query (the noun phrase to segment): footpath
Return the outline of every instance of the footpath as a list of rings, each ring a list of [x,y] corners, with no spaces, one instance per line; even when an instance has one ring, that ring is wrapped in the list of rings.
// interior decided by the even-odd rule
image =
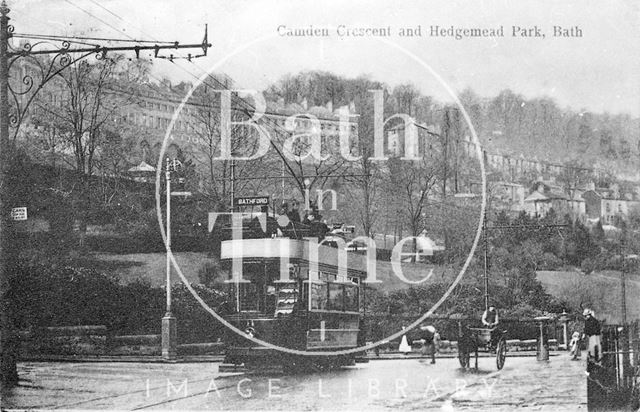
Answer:
[[[191,363],[214,362],[222,362],[224,359],[224,355],[189,355],[179,356],[173,361],[166,361],[160,356],[151,356],[121,355],[117,356],[99,355],[58,355],[48,354],[46,355],[23,355],[20,360],[34,362],[122,362],[145,363]],[[366,359],[370,361],[380,360],[423,359],[431,359],[431,357],[423,355],[419,352],[411,352],[406,354],[395,351],[388,351],[380,352],[378,356],[372,351],[368,351]],[[536,351],[508,351],[506,357],[536,357]],[[457,358],[457,353],[453,352],[436,354],[436,359],[441,358]],[[566,352],[562,351],[549,352],[550,357],[558,356]],[[478,357],[496,357],[491,353],[481,352]]]

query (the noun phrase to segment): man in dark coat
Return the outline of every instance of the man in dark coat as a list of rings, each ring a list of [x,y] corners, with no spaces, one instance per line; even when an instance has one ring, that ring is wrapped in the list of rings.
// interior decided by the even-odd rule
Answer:
[[[436,363],[435,359],[435,355],[437,351],[438,347],[439,335],[436,330],[434,326],[428,325],[420,328],[421,333],[420,333],[423,344],[421,351],[423,356],[426,356],[430,351],[431,359],[431,363],[434,364]]]
[[[585,320],[585,324],[584,333],[588,340],[588,358],[592,359],[593,361],[598,362],[602,359],[601,332],[601,326],[599,321],[595,318],[593,310],[585,309],[583,313]]]

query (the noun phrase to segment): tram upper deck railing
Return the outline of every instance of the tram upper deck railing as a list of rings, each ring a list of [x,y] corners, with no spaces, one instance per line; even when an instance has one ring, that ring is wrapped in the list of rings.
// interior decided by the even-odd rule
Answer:
[[[314,258],[313,247],[317,247],[317,261],[319,268],[327,267],[338,268],[344,265],[349,272],[357,272],[362,276],[366,275],[368,266],[368,259],[375,261],[375,252],[370,256],[350,252],[346,250],[315,243],[308,240],[300,240],[281,237],[283,238],[238,239],[226,240],[221,243],[221,259],[230,261],[234,259],[250,260],[261,259],[278,259],[287,258],[291,261],[304,264],[311,263]]]

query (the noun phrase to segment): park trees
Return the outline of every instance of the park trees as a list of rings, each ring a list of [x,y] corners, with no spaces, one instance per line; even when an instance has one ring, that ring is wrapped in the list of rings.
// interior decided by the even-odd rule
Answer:
[[[44,125],[44,129],[52,131],[50,137],[56,140],[51,146],[59,146],[61,159],[74,170],[75,179],[71,187],[73,195],[73,212],[79,226],[80,236],[80,246],[84,245],[87,224],[94,202],[92,194],[93,184],[93,177],[96,172],[98,161],[102,157],[104,167],[109,163],[117,167],[120,163],[122,146],[115,144],[121,137],[117,128],[118,112],[122,107],[132,103],[135,89],[123,88],[120,79],[123,72],[131,77],[135,67],[139,76],[144,76],[148,67],[143,64],[134,66],[120,55],[114,55],[89,64],[87,61],[74,62],[65,70],[59,72],[47,93],[42,93],[35,103],[39,122]]]
[[[232,193],[253,192],[268,183],[258,178],[272,170],[271,165],[264,156],[250,161],[234,160],[222,156],[221,104],[223,97],[222,92],[230,87],[214,74],[208,76],[201,87],[197,88],[191,98],[193,109],[188,112],[184,109],[177,121],[180,129],[191,136],[191,144],[183,150],[195,164],[200,183],[199,190],[206,201],[206,205],[210,210],[223,211],[229,210]],[[258,133],[252,128],[237,124],[230,125],[229,150],[233,157],[249,156],[258,149]],[[229,92],[230,102],[230,117],[232,122],[244,121],[253,114],[253,106],[236,94]],[[244,179],[248,177],[259,179]]]

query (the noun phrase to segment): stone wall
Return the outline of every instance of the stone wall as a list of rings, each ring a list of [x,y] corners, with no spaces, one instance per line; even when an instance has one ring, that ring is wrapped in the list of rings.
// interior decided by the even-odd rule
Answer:
[[[20,354],[23,359],[48,355],[65,356],[161,356],[161,335],[139,335],[113,336],[108,333],[106,326],[98,325],[86,325],[84,326],[50,327],[34,330],[20,332],[21,347]],[[210,343],[178,344],[178,355],[215,355],[223,353],[223,344],[220,342]]]

